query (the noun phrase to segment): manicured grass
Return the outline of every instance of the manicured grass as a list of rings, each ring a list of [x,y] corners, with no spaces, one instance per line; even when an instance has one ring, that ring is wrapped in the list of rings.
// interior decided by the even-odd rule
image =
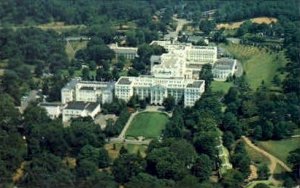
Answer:
[[[278,69],[285,66],[287,60],[285,56],[283,51],[278,53],[272,52],[268,52],[264,49],[260,49],[256,47],[233,44],[228,45],[221,45],[228,50],[228,52],[232,54],[232,56],[240,61],[243,65],[244,70],[246,73],[246,78],[249,83],[251,88],[255,89],[259,87],[263,80],[267,86],[271,86],[273,78],[277,73],[279,75]]]
[[[158,138],[161,134],[163,129],[165,128],[166,124],[169,120],[168,116],[165,114],[157,112],[144,112],[137,114],[132,121],[126,133],[126,137],[127,136],[137,137],[142,136],[146,138]]]
[[[211,88],[213,92],[221,91],[225,94],[226,94],[231,86],[233,86],[233,83],[231,82],[214,81],[213,81],[211,84]]]
[[[258,146],[262,148],[271,154],[275,156],[284,162],[287,163],[287,158],[289,154],[289,152],[294,150],[298,148],[300,145],[300,138],[298,137],[296,138],[292,138],[275,141],[264,141],[258,142]]]

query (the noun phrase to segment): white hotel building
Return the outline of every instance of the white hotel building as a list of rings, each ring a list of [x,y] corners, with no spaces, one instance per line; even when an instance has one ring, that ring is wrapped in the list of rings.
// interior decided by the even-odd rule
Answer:
[[[153,41],[150,45],[159,45],[165,48],[169,52],[164,54],[159,57],[155,56],[151,58],[151,74],[155,77],[172,78],[170,77],[177,78],[194,79],[198,79],[200,70],[204,64],[214,64],[217,60],[217,47],[207,46],[192,46],[192,44],[173,44],[169,41]]]
[[[151,98],[149,103],[157,105],[162,105],[164,99],[170,95],[174,97],[177,104],[182,98],[185,106],[193,106],[196,101],[200,98],[204,91],[205,85],[204,80],[198,80],[179,78],[159,78],[142,76],[138,77],[123,77],[119,78],[115,85],[115,96],[128,102],[134,94],[139,96],[141,100],[147,97]]]

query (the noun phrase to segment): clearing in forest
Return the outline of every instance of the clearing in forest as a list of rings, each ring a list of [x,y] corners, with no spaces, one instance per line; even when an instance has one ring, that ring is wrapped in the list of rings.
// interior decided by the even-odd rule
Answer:
[[[222,29],[220,28],[229,29],[237,29],[241,26],[244,21],[245,23],[245,20],[243,21],[228,23],[223,23],[217,24],[217,29]],[[269,24],[273,22],[276,23],[278,20],[276,18],[268,17],[256,17],[258,18],[254,18],[250,19],[251,22],[260,24],[264,23]]]
[[[144,157],[146,156],[146,151],[148,146],[146,145],[135,144],[131,144],[113,143],[107,143],[109,144],[105,144],[104,148],[108,151],[108,154],[111,159],[115,159],[119,156],[119,152],[122,146],[124,146],[128,151],[128,153],[133,154],[137,154],[139,151],[142,157]]]

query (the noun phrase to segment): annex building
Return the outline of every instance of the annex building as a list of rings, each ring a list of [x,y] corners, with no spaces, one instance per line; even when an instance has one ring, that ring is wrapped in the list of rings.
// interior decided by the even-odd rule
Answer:
[[[61,102],[64,104],[73,101],[93,102],[104,103],[109,103],[112,101],[114,84],[113,82],[109,82],[87,81],[82,81],[81,78],[74,78],[62,88],[61,93]]]
[[[229,76],[233,76],[235,72],[237,63],[237,60],[233,59],[225,58],[220,58],[222,59],[218,59],[216,63],[213,66],[212,72],[215,80],[221,81],[225,81]]]
[[[117,59],[121,56],[125,57],[127,59],[133,59],[138,56],[137,55],[138,48],[134,47],[122,47],[118,46],[117,42],[116,44],[110,44],[108,47],[115,52],[116,59]]]
[[[62,118],[63,122],[67,122],[71,120],[72,118],[85,117],[90,117],[93,119],[99,113],[101,109],[100,107],[100,103],[94,102],[85,102],[79,101],[81,102],[76,101],[72,101],[72,102],[67,103],[65,107],[62,111]]]

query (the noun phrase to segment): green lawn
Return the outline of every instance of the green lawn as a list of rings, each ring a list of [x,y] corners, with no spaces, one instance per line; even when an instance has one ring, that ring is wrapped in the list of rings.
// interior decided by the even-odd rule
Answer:
[[[213,81],[211,84],[211,88],[213,92],[221,91],[225,94],[226,94],[231,86],[233,86],[233,83],[231,82],[214,81]]]
[[[132,121],[126,133],[127,138],[128,137],[136,137],[143,136],[146,138],[158,138],[161,134],[163,129],[165,128],[166,124],[169,120],[168,116],[165,114],[157,112],[143,112],[138,114],[137,114]]]
[[[258,146],[264,149],[281,160],[286,163],[289,152],[296,149],[300,146],[300,138],[298,137],[296,138],[292,138],[275,141],[264,141],[258,142]]]
[[[277,53],[273,52],[268,52],[264,49],[260,49],[256,47],[233,44],[228,45],[220,45],[223,47],[237,59],[243,64],[244,71],[246,72],[246,77],[252,89],[258,88],[264,79],[265,85],[271,85],[273,77],[278,73],[279,75],[278,68],[284,67],[287,62],[286,58],[283,51]]]

